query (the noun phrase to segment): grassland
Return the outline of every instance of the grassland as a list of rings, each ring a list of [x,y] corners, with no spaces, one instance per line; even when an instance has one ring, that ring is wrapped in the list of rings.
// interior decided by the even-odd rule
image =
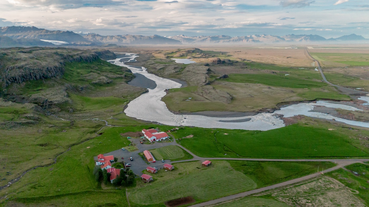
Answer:
[[[179,147],[174,145],[172,146],[168,146],[155,149],[150,151],[154,156],[156,160],[163,160],[161,159],[174,161],[179,160],[185,160],[194,158],[190,154]]]
[[[263,132],[253,131],[215,129],[203,129],[186,127],[172,134],[178,139],[192,134],[194,138],[188,138],[182,139],[179,143],[191,151],[199,156],[206,157],[241,157],[264,158],[321,158],[334,157],[338,158],[353,157],[368,157],[368,150],[358,138],[362,133],[367,134],[367,131],[354,131],[339,127],[335,127],[323,122],[317,122],[305,121],[282,128]],[[331,131],[327,130],[331,127],[337,130]]]
[[[323,66],[331,67],[332,66],[368,66],[369,64],[369,54],[363,53],[311,53],[312,56],[321,62]]]
[[[246,206],[251,207],[286,207],[290,206],[282,202],[276,200],[272,198],[254,197],[246,197],[244,198],[225,203],[222,203],[215,206],[232,207],[242,207]]]

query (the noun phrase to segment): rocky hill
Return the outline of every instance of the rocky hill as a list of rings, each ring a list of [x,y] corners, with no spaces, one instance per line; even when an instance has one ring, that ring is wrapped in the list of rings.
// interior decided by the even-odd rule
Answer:
[[[10,49],[6,49],[0,50],[0,84],[3,89],[13,83],[22,83],[27,81],[43,79],[47,79],[55,77],[61,77],[64,73],[64,67],[66,63],[77,62],[92,62],[99,59],[99,56],[113,58],[115,57],[114,53],[107,51],[86,51],[71,49],[65,49],[27,48],[21,49],[14,48]]]
[[[84,36],[85,39],[91,42],[103,44],[115,44],[119,45],[126,44],[135,44],[133,45],[142,44],[169,44],[174,45],[181,44],[181,42],[177,40],[172,39],[161,36],[155,35],[151,36],[135,35],[123,35],[107,36],[103,36],[96,34],[91,33]]]

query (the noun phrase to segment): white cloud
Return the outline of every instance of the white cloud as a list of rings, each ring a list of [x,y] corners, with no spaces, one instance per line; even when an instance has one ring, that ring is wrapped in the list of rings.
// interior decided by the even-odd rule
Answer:
[[[350,0],[339,0],[333,5],[338,5],[349,1]]]
[[[304,7],[308,6],[316,1],[314,0],[283,0],[279,3],[284,7]]]

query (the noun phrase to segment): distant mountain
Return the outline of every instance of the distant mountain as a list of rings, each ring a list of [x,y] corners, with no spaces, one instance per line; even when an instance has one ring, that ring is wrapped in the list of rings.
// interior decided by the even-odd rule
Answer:
[[[334,40],[345,41],[353,41],[362,40],[366,40],[363,36],[354,34],[350,34],[352,35],[345,35],[334,39]]]
[[[349,35],[334,39],[327,39],[321,36],[317,35],[296,35],[293,34],[289,35],[282,36],[266,35],[257,35],[239,36],[233,37],[224,35],[212,36],[188,36],[182,35],[172,36],[168,38],[177,40],[185,44],[203,44],[226,43],[231,44],[233,43],[237,44],[242,43],[268,43],[291,42],[304,42],[327,41],[340,41],[363,40],[367,40],[363,37],[358,35]]]
[[[53,44],[39,40],[35,39],[27,39],[23,38],[19,39],[13,39],[9,37],[5,36],[0,36],[0,48],[14,47],[33,46],[53,46]]]
[[[124,44],[136,44],[134,45],[141,44],[181,44],[181,42],[177,40],[168,38],[161,36],[155,35],[151,36],[135,35],[124,35],[106,36],[102,36],[97,34],[91,33],[83,36],[85,39],[91,42],[103,44],[115,44],[119,45]]]
[[[70,31],[54,31],[36,28],[37,27],[10,26],[12,27],[4,27],[0,28],[0,35],[3,36],[9,37],[13,39],[30,39],[37,40],[44,39],[42,40],[64,41],[69,43],[69,44],[88,45],[92,43],[90,42],[85,39],[80,35]]]

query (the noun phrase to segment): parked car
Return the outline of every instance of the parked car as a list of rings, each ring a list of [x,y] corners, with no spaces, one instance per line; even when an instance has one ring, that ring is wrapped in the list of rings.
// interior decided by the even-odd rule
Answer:
[[[130,163],[126,163],[125,167],[126,166],[127,167],[131,167],[131,164]]]
[[[122,151],[125,151],[124,147],[123,149],[122,147]]]
[[[140,141],[141,144],[143,144],[143,141]]]
[[[133,161],[133,157],[130,157],[130,160]]]
[[[164,163],[165,162],[162,158],[162,163]]]

